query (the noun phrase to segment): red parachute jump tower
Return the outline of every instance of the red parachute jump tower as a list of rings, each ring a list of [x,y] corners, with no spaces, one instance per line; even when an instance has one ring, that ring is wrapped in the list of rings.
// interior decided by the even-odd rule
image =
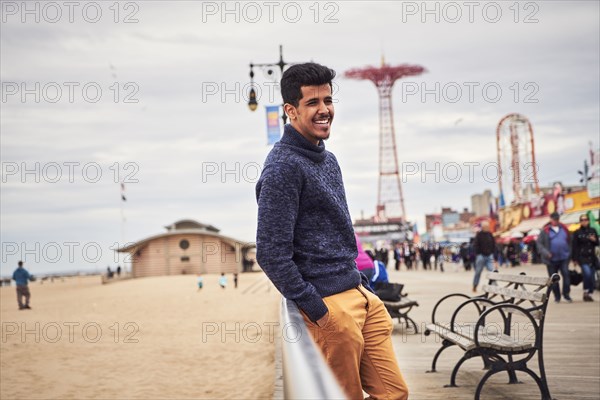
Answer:
[[[392,101],[392,89],[395,81],[404,77],[419,75],[426,71],[422,66],[404,64],[396,66],[390,66],[382,60],[382,65],[378,67],[369,67],[352,69],[345,72],[345,77],[352,79],[369,80],[374,83],[378,91],[379,99],[380,134],[378,196],[375,219],[379,222],[384,222],[390,220],[397,220],[406,221],[406,214],[399,170],[393,118]]]

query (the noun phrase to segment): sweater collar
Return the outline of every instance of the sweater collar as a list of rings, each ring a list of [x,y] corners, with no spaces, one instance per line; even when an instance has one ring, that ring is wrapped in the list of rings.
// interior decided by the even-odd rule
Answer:
[[[322,162],[326,157],[325,146],[323,140],[320,140],[318,145],[315,145],[302,136],[291,124],[286,124],[284,127],[284,134],[279,142],[290,146],[292,150],[318,163]]]

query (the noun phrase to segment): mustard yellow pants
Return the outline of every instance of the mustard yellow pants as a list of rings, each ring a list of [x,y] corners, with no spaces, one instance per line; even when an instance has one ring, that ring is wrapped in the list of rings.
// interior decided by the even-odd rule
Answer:
[[[349,399],[363,399],[363,389],[373,399],[408,399],[408,389],[398,366],[391,340],[391,333],[393,329],[393,323],[382,301],[377,296],[361,286],[323,298],[329,310],[328,319],[319,326],[311,321],[303,314],[306,323],[313,338],[321,350],[327,362]]]

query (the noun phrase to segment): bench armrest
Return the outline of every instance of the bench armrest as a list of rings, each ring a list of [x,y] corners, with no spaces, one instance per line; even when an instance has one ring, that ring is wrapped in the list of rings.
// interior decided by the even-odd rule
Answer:
[[[468,300],[472,298],[462,293],[455,293],[444,296],[440,299],[433,308],[431,320],[435,325],[436,321],[435,317],[438,306],[444,301],[450,298],[455,297],[462,297]]]
[[[450,321],[450,325],[451,331],[455,332],[455,321],[458,314],[462,309],[472,303],[477,309],[479,317],[484,311],[483,307],[487,305],[494,306],[498,304],[484,297],[473,297],[459,305],[454,312],[452,316]],[[481,308],[479,303],[485,303]]]

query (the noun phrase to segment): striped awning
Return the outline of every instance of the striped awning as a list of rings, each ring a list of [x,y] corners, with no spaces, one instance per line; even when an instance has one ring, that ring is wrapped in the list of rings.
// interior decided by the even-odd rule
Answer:
[[[523,220],[515,227],[511,229],[511,232],[518,232],[527,233],[533,229],[540,229],[546,224],[550,221],[549,216],[540,217],[524,220]]]

